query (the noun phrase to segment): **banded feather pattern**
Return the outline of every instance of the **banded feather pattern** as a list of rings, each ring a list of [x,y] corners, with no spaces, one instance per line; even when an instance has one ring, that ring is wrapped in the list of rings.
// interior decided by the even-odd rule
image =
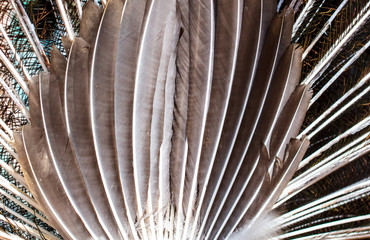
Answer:
[[[22,168],[22,175],[6,163],[1,165],[16,181],[8,186],[1,178],[1,190],[23,207],[35,209],[33,215],[48,225],[45,230],[21,216],[17,221],[26,223],[20,233],[38,238],[38,230],[45,239],[64,239],[183,240],[244,239],[266,218],[277,224],[270,232],[278,231],[272,236],[254,234],[256,239],[286,239],[324,236],[321,229],[328,228],[335,237],[357,232],[359,237],[369,235],[370,230],[362,225],[370,219],[369,214],[326,219],[322,214],[336,207],[367,198],[370,191],[367,177],[360,177],[349,184],[311,201],[303,200],[301,206],[296,205],[310,189],[337,172],[362,162],[367,168],[369,145],[368,135],[370,123],[366,101],[369,89],[368,69],[350,71],[357,80],[347,84],[344,80],[353,64],[367,64],[368,31],[364,29],[368,21],[370,10],[369,0],[356,5],[355,16],[350,15],[349,24],[344,26],[331,46],[324,47],[318,40],[338,15],[342,17],[355,5],[355,1],[343,1],[315,38],[311,36],[310,24],[317,24],[317,16],[326,5],[325,1],[281,1],[277,3],[264,0],[169,0],[111,0],[98,3],[94,1],[50,0],[50,7],[66,33],[53,48],[43,42],[27,17],[27,3],[17,0],[9,0],[9,14],[19,20],[20,29],[27,35],[27,46],[44,72],[32,71],[6,34],[8,23],[4,19],[0,30],[7,47],[2,48],[1,62],[4,66],[0,82],[6,94],[24,118],[23,127],[11,128],[6,123],[2,124],[1,143]],[[326,90],[345,84],[345,93],[323,110],[318,106],[326,96]],[[350,111],[355,111],[359,118],[352,123],[344,123],[339,134],[329,128]],[[359,222],[346,231],[339,231],[335,226]],[[324,224],[316,224],[314,218],[320,216]],[[322,52],[320,57],[314,56],[320,46]],[[355,108],[360,100],[364,106]],[[323,116],[312,119],[320,112]]]

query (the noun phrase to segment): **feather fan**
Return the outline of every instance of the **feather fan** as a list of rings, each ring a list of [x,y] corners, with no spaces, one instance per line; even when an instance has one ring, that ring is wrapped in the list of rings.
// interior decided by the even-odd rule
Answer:
[[[30,122],[11,137],[17,159],[22,168],[23,176],[14,174],[32,197],[24,198],[28,209],[32,208],[56,230],[53,234],[45,230],[39,232],[47,239],[62,239],[161,240],[271,239],[291,238],[315,231],[310,229],[284,233],[284,227],[304,217],[300,212],[310,211],[308,207],[290,215],[278,215],[291,203],[285,203],[293,191],[295,196],[300,190],[294,188],[307,178],[315,179],[321,168],[307,171],[304,165],[352,133],[358,133],[366,137],[351,146],[346,156],[333,153],[332,159],[358,157],[370,152],[367,134],[369,130],[370,120],[364,118],[349,130],[317,150],[310,140],[317,140],[309,130],[306,113],[313,103],[310,98],[317,93],[316,82],[329,76],[334,64],[348,66],[335,60],[341,46],[345,46],[348,39],[342,35],[315,66],[314,70],[308,73],[304,60],[313,48],[299,42],[324,3],[295,1],[239,0],[130,0],[88,1],[70,0],[49,0],[56,17],[65,26],[67,35],[57,37],[63,44],[56,44],[45,53],[47,42],[40,42],[38,28],[34,29],[23,7],[29,1],[9,0],[21,27],[44,71],[30,78],[14,47],[10,47],[20,65],[10,66],[5,49],[0,60],[6,64],[7,72],[14,74],[18,69],[15,86],[28,98]],[[369,4],[367,0],[349,26],[361,28],[368,18]],[[347,187],[356,191],[364,190],[368,197],[370,184],[368,179]],[[338,221],[345,223],[370,220],[369,214]],[[22,101],[12,87],[2,80],[4,87],[18,103]],[[339,190],[326,198],[328,202],[347,195]],[[357,89],[364,89],[368,83],[369,74],[363,75]],[[329,158],[325,169],[339,169]],[[353,63],[366,49],[351,55]],[[18,187],[6,186],[0,181],[1,186],[11,192]],[[28,233],[35,237],[35,228],[27,227]],[[324,206],[313,212],[306,212],[314,216],[323,210]],[[51,56],[50,64],[41,58],[47,54]],[[347,1],[343,2],[334,14],[338,14]],[[325,85],[315,100],[330,86]],[[21,79],[23,75],[28,79],[28,87]],[[344,30],[350,35],[357,29]],[[326,202],[317,200],[316,207]],[[9,129],[1,139],[13,132]],[[324,117],[333,115],[329,112],[324,112]],[[362,145],[362,152],[355,152]],[[342,102],[332,105],[341,106]]]

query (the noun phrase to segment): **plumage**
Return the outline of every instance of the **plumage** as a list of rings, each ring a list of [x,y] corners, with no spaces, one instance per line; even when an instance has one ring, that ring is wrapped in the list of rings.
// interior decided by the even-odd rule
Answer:
[[[114,134],[115,127],[114,122],[114,87],[114,83],[115,55],[118,44],[119,27],[121,22],[122,14],[124,10],[125,2],[118,0],[111,2],[104,11],[97,34],[95,45],[94,45],[90,79],[90,100],[89,104],[90,110],[93,138],[99,169],[106,194],[116,222],[124,239],[128,239],[128,231],[132,220],[127,217],[126,212],[129,211],[122,192],[122,187],[120,181]],[[107,52],[112,52],[112,54],[104,54]]]
[[[370,218],[359,211],[347,217],[342,207],[364,199],[368,196],[368,182],[362,177],[367,170],[365,153],[370,152],[368,134],[370,121],[366,109],[368,70],[357,73],[351,66],[366,65],[367,32],[363,27],[369,15],[369,4],[350,1],[329,3],[338,7],[332,17],[324,15],[325,1],[295,1],[237,0],[233,1],[193,0],[169,1],[147,0],[112,0],[98,4],[91,0],[49,0],[53,15],[45,16],[46,23],[58,22],[59,31],[52,29],[50,38],[40,28],[32,29],[31,21],[38,13],[25,2],[11,0],[0,4],[0,9],[8,6],[16,21],[3,20],[0,43],[8,44],[1,51],[0,82],[6,98],[24,120],[13,133],[6,124],[1,122],[0,140],[1,150],[19,161],[0,163],[6,175],[0,174],[1,196],[5,199],[4,212],[14,217],[6,226],[21,222],[27,226],[15,230],[23,236],[38,237],[37,229],[47,239],[71,239],[200,240],[254,238],[284,239],[294,237],[322,237],[323,230],[337,236],[358,230],[356,237],[366,236],[366,231],[360,226]],[[42,73],[31,69],[19,46],[12,43],[14,35],[7,36],[8,26],[18,26],[26,36],[24,43]],[[332,181],[334,173],[365,163],[364,168],[357,168],[358,177],[348,178],[348,190],[342,181],[333,186],[322,181]],[[332,36],[330,24],[337,23],[337,17],[348,17],[348,24],[337,29],[338,35]],[[326,218],[323,214],[329,213],[338,206],[344,213]],[[336,225],[351,223],[353,227],[341,232],[336,231]],[[28,215],[20,215],[9,202],[25,209]],[[316,193],[313,188],[329,188],[337,192]],[[256,229],[262,222],[269,226],[262,235]],[[312,192],[320,196],[321,200],[308,196]],[[323,24],[316,18],[323,15]],[[363,35],[355,39],[354,33]],[[355,13],[348,15],[348,8]]]
[[[117,226],[110,208],[108,200],[106,196],[101,194],[104,189],[95,154],[94,144],[92,139],[91,124],[85,124],[90,117],[90,112],[88,107],[89,101],[89,67],[88,63],[90,48],[88,43],[80,37],[74,41],[72,49],[69,55],[65,88],[66,92],[65,111],[66,125],[69,135],[70,143],[73,147],[78,165],[81,170],[81,174],[86,186],[87,191],[91,197],[90,198],[98,218],[107,234],[114,239],[120,239],[119,231],[117,231]]]

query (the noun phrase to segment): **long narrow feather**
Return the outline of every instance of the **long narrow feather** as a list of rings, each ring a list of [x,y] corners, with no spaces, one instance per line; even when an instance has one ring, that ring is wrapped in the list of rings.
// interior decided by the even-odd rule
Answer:
[[[133,147],[134,175],[139,218],[143,218],[144,209],[147,204],[152,238],[155,238],[155,234],[153,214],[154,207],[156,206],[159,198],[159,150],[162,138],[163,118],[163,87],[164,80],[159,71],[163,64],[168,65],[169,51],[165,51],[166,47],[171,48],[173,44],[177,39],[172,38],[175,36],[171,30],[171,26],[175,19],[170,17],[171,12],[175,9],[175,1],[165,2],[153,1],[148,5],[149,7],[143,27],[142,38],[139,49],[136,72],[133,108]],[[143,226],[143,238],[147,239],[145,228]],[[159,227],[163,221],[159,223]]]
[[[71,239],[69,235],[58,221],[58,219],[54,216],[53,211],[47,203],[44,197],[41,192],[41,190],[37,184],[35,179],[32,174],[31,167],[29,164],[23,143],[23,138],[22,133],[14,133],[14,139],[16,143],[16,150],[18,154],[18,160],[22,167],[23,171],[24,177],[30,190],[33,194],[34,197],[37,201],[42,207],[43,212],[48,216],[48,221],[64,236],[66,236],[66,239]]]
[[[135,223],[138,209],[134,176],[133,163],[134,165],[133,152],[132,132],[133,124],[133,109],[135,78],[141,33],[143,26],[144,16],[146,5],[146,1],[127,1],[125,8],[125,13],[123,14],[118,39],[117,55],[115,65],[114,94],[114,114],[115,134],[120,181],[125,200],[131,231],[136,231],[134,223]],[[131,59],[126,59],[128,54]],[[135,239],[139,238],[134,234]]]
[[[66,120],[67,128],[77,161],[88,192],[91,197],[91,201],[97,214],[98,219],[110,238],[115,239],[121,239],[118,227],[110,208],[107,197],[104,193],[104,188],[95,153],[91,130],[89,108],[85,107],[89,105],[89,45],[89,44],[81,38],[75,38],[68,61],[67,73],[65,89],[66,97],[65,95]]]
[[[89,196],[87,193],[83,179],[81,177],[81,173],[74,155],[73,149],[69,142],[68,135],[61,105],[57,81],[53,75],[42,74],[41,76],[39,85],[40,89],[40,104],[45,135],[47,145],[50,152],[51,161],[54,165],[58,176],[70,202],[75,210],[86,224],[88,229],[94,237],[106,237],[104,230],[101,228],[92,205],[86,203],[91,201]]]
[[[285,15],[275,17],[271,24],[268,36],[261,54],[258,71],[255,82],[252,86],[250,100],[247,105],[241,126],[239,130],[233,150],[230,156],[230,161],[226,170],[225,177],[219,191],[220,193],[216,200],[214,211],[217,217],[218,216],[226,201],[233,201],[241,190],[243,185],[243,179],[248,179],[253,172],[246,172],[242,171],[242,175],[238,176],[240,168],[248,164],[243,165],[244,158],[250,146],[254,132],[256,131],[257,124],[262,112],[263,107],[265,103],[268,90],[272,80],[274,71],[277,67],[277,64],[290,39],[283,39],[285,32],[291,30],[289,15],[285,20]],[[247,159],[249,165],[253,165],[254,159]],[[215,219],[210,225],[210,229],[212,229],[215,223]],[[229,194],[235,182],[235,186],[229,197]],[[273,53],[271,59],[271,52]],[[261,69],[263,65],[263,70]]]
[[[155,190],[152,194],[152,200],[154,208],[157,212],[158,216],[157,222],[158,226],[157,235],[157,239],[163,239],[164,227],[164,218],[167,208],[170,204],[169,169],[169,156],[171,149],[172,126],[173,116],[173,104],[176,74],[175,57],[175,52],[178,39],[179,27],[178,18],[176,12],[176,5],[173,4],[167,17],[166,24],[163,34],[163,42],[162,51],[158,68],[157,81],[153,102],[153,109],[151,131],[151,155],[151,159],[158,159],[158,165],[151,167],[150,185],[150,190],[157,188],[158,198],[155,198]],[[153,184],[157,181],[151,181],[158,177],[157,186]],[[156,162],[151,161],[151,165]]]
[[[176,12],[180,19],[180,31],[177,49],[176,67],[177,71],[175,82],[174,109],[173,114],[173,135],[171,140],[172,144],[170,156],[170,189],[172,196],[172,200],[174,204],[176,213],[172,221],[176,220],[175,227],[175,239],[178,240],[182,237],[182,223],[184,216],[183,203],[183,199],[185,176],[185,171],[188,147],[186,137],[186,128],[188,104],[189,80],[189,36],[189,6],[187,1],[178,1]]]
[[[189,4],[189,37],[190,44],[189,79],[188,112],[187,131],[188,144],[189,148],[188,153],[185,172],[184,195],[184,199],[183,203],[185,211],[186,218],[183,235],[183,239],[187,239],[189,226],[193,220],[192,214],[195,209],[194,205],[196,196],[199,166],[203,140],[205,131],[205,127],[210,98],[212,82],[214,45],[215,24],[214,19],[215,17],[213,1],[206,0],[204,1],[190,1]],[[193,228],[197,224],[193,223]]]
[[[91,68],[90,91],[90,109],[93,137],[98,163],[104,186],[113,214],[122,235],[126,240],[130,234],[130,224],[126,214],[129,211],[125,202],[121,185],[116,183],[120,181],[116,151],[115,137],[111,133],[115,132],[114,117],[114,83],[116,55],[118,44],[118,36],[123,13],[126,2],[119,0],[111,0],[108,4],[103,14],[101,22],[98,31],[94,49]],[[137,232],[131,232],[135,236]],[[113,54],[107,54],[108,51]]]
[[[258,60],[260,53],[260,49],[263,44],[264,35],[271,19],[272,14],[274,10],[270,8],[272,6],[263,1],[250,0],[244,3],[243,17],[242,22],[240,40],[234,78],[231,95],[230,102],[228,106],[225,122],[228,123],[223,126],[222,133],[211,177],[209,181],[204,204],[201,214],[204,218],[201,229],[204,228],[208,218],[213,219],[215,215],[210,213],[211,208],[221,183],[222,178],[227,165],[227,156],[230,152],[235,141],[236,135],[239,129],[244,110],[250,94],[250,86],[253,81],[256,72]],[[247,10],[249,12],[255,14],[246,14]],[[243,104],[231,104],[235,102]]]
[[[198,175],[199,195],[199,199],[196,203],[197,209],[195,214],[194,223],[197,223],[201,214],[201,208],[205,196],[208,183],[212,170],[217,149],[225,120],[228,105],[230,98],[232,85],[234,77],[238,50],[239,48],[240,33],[242,17],[242,1],[235,1],[231,3],[228,1],[219,1],[216,6],[217,12],[217,16],[215,33],[214,62],[214,69],[212,77],[212,83],[209,110],[207,114],[207,121],[204,130],[204,137],[202,146],[202,150],[200,158],[200,165]],[[193,239],[197,231],[198,236],[198,240],[201,236],[202,229],[198,229],[194,227],[189,238]]]
[[[87,229],[84,225],[81,219],[75,211],[71,204],[57,175],[46,148],[46,140],[42,129],[38,128],[25,127],[22,134],[23,138],[23,142],[28,162],[24,164],[25,168],[29,167],[31,176],[34,180],[39,192],[38,196],[42,196],[38,199],[40,200],[44,199],[46,204],[45,206],[50,209],[50,213],[54,216],[67,234],[71,239],[76,239],[83,238],[88,239],[92,237],[91,233]],[[55,183],[52,185],[48,184],[51,182]]]

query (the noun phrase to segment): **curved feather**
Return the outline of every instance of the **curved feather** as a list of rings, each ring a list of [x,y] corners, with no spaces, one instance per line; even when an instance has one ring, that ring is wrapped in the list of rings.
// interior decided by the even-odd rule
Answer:
[[[72,239],[88,239],[92,237],[92,234],[88,231],[79,215],[75,211],[69,200],[59,179],[51,159],[50,159],[48,151],[44,146],[47,146],[45,137],[42,129],[38,128],[25,127],[22,134],[24,147],[28,162],[23,166],[29,166],[30,170],[29,172],[39,190],[40,200],[45,199],[45,207],[49,209],[51,214],[55,217],[63,228],[67,233],[66,238],[70,237]],[[53,185],[48,184],[53,181]]]
[[[36,200],[42,207],[43,211],[47,217],[49,222],[67,239],[72,239],[67,233],[62,226],[58,221],[58,219],[54,216],[53,211],[48,205],[46,201],[44,196],[42,195],[41,190],[37,184],[35,178],[33,177],[31,167],[28,161],[27,156],[23,143],[23,138],[22,133],[15,133],[14,138],[16,145],[16,150],[18,155],[18,159],[21,166],[24,177],[30,190],[33,194],[33,196]]]
[[[121,184],[115,184],[120,181],[116,151],[116,145],[114,135],[115,128],[114,121],[114,86],[115,66],[119,29],[125,4],[123,0],[111,0],[108,4],[103,14],[101,22],[98,31],[94,49],[91,68],[90,91],[90,109],[92,130],[95,149],[100,173],[102,177],[104,188],[115,219],[124,238],[128,239],[130,225],[126,213],[128,210],[123,197]],[[137,233],[131,232],[135,235]]]
[[[110,239],[123,239],[120,235],[119,230],[109,205],[107,197],[104,193],[104,188],[96,157],[92,136],[90,121],[90,112],[88,107],[90,98],[89,93],[89,48],[89,44],[81,38],[76,38],[73,43],[68,61],[67,71],[65,83],[65,93],[66,123],[72,146],[73,146],[76,158],[88,192],[100,223],[108,235]]]
[[[40,89],[40,104],[46,141],[50,154],[51,161],[54,165],[58,176],[70,202],[77,213],[85,223],[88,230],[95,237],[107,237],[97,218],[84,184],[78,164],[75,158],[73,150],[70,144],[61,105],[57,81],[53,75],[42,74],[41,76],[39,85]]]
[[[206,194],[206,189],[212,170],[217,149],[225,120],[228,105],[230,100],[231,90],[234,78],[237,55],[239,47],[240,34],[242,17],[242,1],[219,1],[216,6],[217,12],[217,18],[215,24],[214,63],[214,69],[212,75],[212,82],[210,100],[206,123],[204,129],[204,137],[202,146],[202,150],[200,158],[198,177],[198,185],[199,199],[196,203],[197,208],[194,221],[196,223],[203,220],[204,216],[200,216],[203,202]],[[193,228],[190,237],[193,238],[197,230],[198,240],[201,236],[202,229]],[[206,198],[206,203],[210,200]]]
[[[215,213],[210,212],[222,179],[227,163],[225,160],[230,153],[240,126],[240,124],[250,92],[250,86],[253,81],[256,71],[258,60],[263,43],[263,39],[273,12],[271,5],[264,1],[256,0],[245,1],[244,6],[240,37],[240,42],[235,69],[235,73],[231,93],[230,103],[227,107],[227,112],[225,120],[225,125],[223,126],[222,133],[210,179],[208,185],[204,205],[201,215],[205,217],[201,228],[204,228],[208,218],[213,219]]]
[[[131,231],[136,231],[134,223],[138,220],[136,217],[138,208],[137,204],[135,187],[133,163],[134,163],[133,154],[132,129],[133,125],[133,108],[134,90],[137,61],[137,55],[139,51],[140,38],[143,24],[146,1],[127,1],[125,8],[128,10],[123,14],[118,39],[117,56],[115,62],[114,91],[114,122],[115,126],[114,132],[117,148],[117,155],[120,180],[127,210],[127,214],[130,225]],[[132,56],[127,60],[126,55]]]
[[[230,156],[230,160],[227,167],[218,196],[214,205],[213,211],[217,217],[210,223],[210,229],[212,229],[225,203],[229,201],[234,201],[239,193],[243,191],[243,182],[253,174],[253,171],[240,171],[241,168],[253,165],[257,158],[246,159],[246,162],[243,164],[246,155],[251,146],[253,136],[256,131],[257,124],[261,116],[271,82],[278,63],[290,40],[285,37],[285,34],[290,31],[292,22],[291,15],[284,16],[276,16],[271,23],[266,40],[264,44],[259,62],[255,81],[251,87],[250,101],[248,101],[238,134]],[[228,212],[227,209],[222,211]]]
[[[215,24],[214,20],[215,16],[214,1],[205,0],[203,1],[189,1],[189,40],[190,44],[189,53],[189,76],[188,109],[186,136],[188,141],[188,153],[186,163],[183,202],[186,219],[182,238],[187,239],[190,222],[193,222],[192,215],[195,208],[195,202],[197,187],[198,175],[202,145],[204,137],[204,131],[209,105],[212,82],[212,77],[214,60],[213,58],[214,50]],[[196,223],[193,223],[193,227],[196,227]]]

